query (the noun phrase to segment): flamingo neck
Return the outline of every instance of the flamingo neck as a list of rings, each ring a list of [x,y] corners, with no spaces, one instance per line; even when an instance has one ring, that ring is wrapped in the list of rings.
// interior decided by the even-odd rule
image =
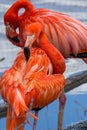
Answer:
[[[4,23],[7,24],[7,22],[11,24],[11,22],[13,26],[17,26],[18,22],[19,20],[19,23],[21,19],[22,20],[26,18],[24,17],[28,17],[34,9],[34,7],[31,2],[30,2],[27,0],[21,0],[23,1],[19,0],[13,4],[8,10],[5,14],[4,17]],[[21,9],[24,9],[24,11],[20,16],[19,12]]]
[[[63,73],[65,70],[66,69],[65,60],[61,53],[60,53],[58,49],[57,49],[50,43],[45,34],[46,33],[42,33],[40,37],[40,46],[46,53],[50,59],[53,65],[53,73],[59,73],[63,74]]]

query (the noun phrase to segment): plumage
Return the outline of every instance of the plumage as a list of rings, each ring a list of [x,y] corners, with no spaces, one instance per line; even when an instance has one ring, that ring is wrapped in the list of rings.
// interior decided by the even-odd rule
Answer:
[[[31,109],[36,110],[40,109],[46,106],[50,103],[52,102],[60,96],[62,92],[65,85],[65,79],[63,75],[64,74],[52,74],[53,72],[53,67],[51,62],[45,51],[40,49],[41,48],[31,48],[30,51],[30,57],[27,63],[24,54],[23,49],[19,52],[11,68],[5,71],[2,76],[0,80],[0,88],[1,94],[3,98],[9,105],[7,115],[7,130],[12,130],[18,127],[22,130],[24,129],[24,123],[25,123],[27,119],[26,117],[26,113],[30,111],[30,104],[32,103]]]
[[[63,98],[62,109],[64,109],[65,100],[64,93],[62,97],[63,89],[65,84],[65,80],[63,74],[66,68],[65,61],[66,60],[63,58],[74,57],[84,58],[84,61],[87,62],[87,26],[82,23],[79,21],[65,14],[42,8],[37,8],[36,10],[34,6],[30,1],[26,0],[17,0],[7,11],[4,16],[4,23],[6,27],[6,35],[9,40],[15,45],[24,48],[24,52],[20,53],[19,54],[16,60],[22,55],[22,61],[18,59],[18,62],[14,62],[14,64],[11,68],[16,72],[21,74],[20,79],[15,78],[18,80],[18,81],[22,86],[15,88],[15,92],[18,93],[18,91],[22,94],[20,95],[21,101],[24,99],[25,103],[21,104],[22,103],[18,101],[18,106],[20,103],[21,109],[24,107],[24,111],[27,111],[27,107],[28,107],[31,101],[30,101],[32,96],[34,100],[33,104],[32,109],[39,109],[45,106],[54,100],[58,97],[59,94],[60,98],[59,99],[61,103]],[[34,59],[30,57],[32,57],[33,53],[33,52],[30,52],[31,56],[27,54],[29,47],[38,48],[37,51],[40,47],[41,48],[40,52],[43,52],[39,55],[37,56],[36,52],[34,49]],[[18,14],[23,7],[25,10],[22,14]],[[19,115],[23,112],[19,111],[19,108],[15,113]],[[49,96],[53,94],[54,95],[55,95],[53,99]],[[15,76],[13,76],[12,74],[11,81],[9,80],[10,83]],[[24,121],[26,117],[25,116],[21,122],[25,122]],[[2,88],[3,92],[3,95],[6,94]],[[46,99],[44,98],[48,96],[48,100]],[[60,130],[62,129],[60,124]],[[45,55],[45,60],[44,57],[44,53]],[[39,56],[40,59],[38,59],[38,56]],[[15,82],[16,86],[18,85]],[[38,93],[37,95],[34,93]],[[15,110],[15,106],[13,106],[14,108]],[[8,79],[5,84],[7,83]],[[25,100],[28,99],[28,101]],[[22,88],[22,93],[21,91]],[[4,88],[4,84],[3,87]]]

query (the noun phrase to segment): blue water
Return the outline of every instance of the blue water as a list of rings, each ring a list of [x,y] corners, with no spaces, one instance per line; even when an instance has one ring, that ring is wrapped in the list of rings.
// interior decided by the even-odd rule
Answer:
[[[0,73],[0,77],[2,75],[1,71]]]
[[[83,120],[87,119],[87,115],[86,115],[85,111],[87,108],[87,103],[85,99],[87,99],[87,94],[77,95],[79,94],[72,95],[66,94],[67,98],[64,114],[63,126],[65,127],[66,126],[72,124],[81,120]],[[57,122],[58,108],[58,104],[59,106],[58,100],[56,100],[47,107],[46,107],[39,111],[39,119],[37,123],[37,130],[56,130],[57,128]],[[5,126],[6,120],[5,118],[1,119],[0,120],[0,130],[5,130]],[[27,124],[25,127],[25,130],[32,130],[32,126],[31,126]],[[33,120],[30,116],[29,119],[31,123],[32,124],[33,124]]]

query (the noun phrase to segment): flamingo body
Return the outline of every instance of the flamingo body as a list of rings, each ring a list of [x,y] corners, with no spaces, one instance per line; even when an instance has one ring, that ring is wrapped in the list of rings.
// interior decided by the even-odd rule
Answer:
[[[33,38],[33,42],[36,41],[39,43],[39,40],[41,32],[44,32],[46,35],[50,43],[58,49],[62,54],[65,58],[70,57],[71,57],[72,53],[75,56],[79,53],[87,52],[87,26],[82,23],[79,21],[65,14],[42,8],[35,9],[35,8],[31,2],[27,0],[17,0],[8,10],[5,14],[4,17],[4,22],[7,28],[7,24],[8,24],[10,25],[10,29],[6,29],[6,34],[9,39],[13,44],[18,46],[23,47],[25,46],[26,39],[28,35],[33,35],[34,33],[35,37]],[[25,12],[21,15],[19,17],[18,13],[21,8],[25,8]],[[19,33],[16,32],[16,28],[18,28],[19,29]],[[11,39],[12,37],[16,37],[16,41],[15,39]]]
[[[27,120],[26,117],[25,113],[31,110],[29,109],[32,102],[32,108],[30,109],[40,109],[46,106],[50,103],[52,102],[59,97],[62,92],[65,85],[65,79],[63,75],[61,74],[52,74],[53,72],[53,67],[51,62],[45,51],[40,49],[41,48],[32,48],[30,51],[30,57],[27,63],[26,61],[23,50],[19,52],[11,68],[5,71],[2,76],[0,80],[0,88],[1,94],[4,100],[9,104],[7,116],[7,130],[12,130],[18,127],[22,130],[24,129],[24,122]],[[9,117],[10,115],[10,119]]]

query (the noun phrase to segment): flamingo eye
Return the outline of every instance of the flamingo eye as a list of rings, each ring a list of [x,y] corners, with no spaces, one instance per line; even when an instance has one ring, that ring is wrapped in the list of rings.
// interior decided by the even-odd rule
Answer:
[[[18,16],[20,16],[25,12],[25,8],[21,8],[18,13]]]

